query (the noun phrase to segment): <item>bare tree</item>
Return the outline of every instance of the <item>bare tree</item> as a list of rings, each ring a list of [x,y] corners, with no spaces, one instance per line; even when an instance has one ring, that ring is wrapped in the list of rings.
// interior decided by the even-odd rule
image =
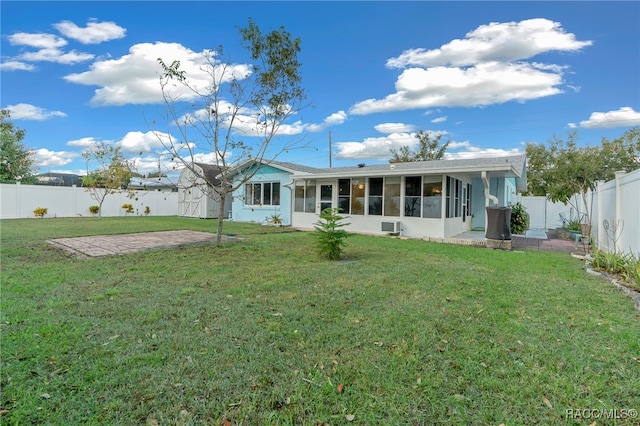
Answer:
[[[298,146],[302,138],[295,140],[289,139],[270,150],[284,123],[304,107],[305,93],[301,86],[300,64],[298,60],[300,49],[300,38],[293,39],[283,26],[264,35],[255,22],[250,19],[246,28],[238,28],[242,46],[247,49],[254,64],[250,66],[233,65],[225,62],[222,47],[205,52],[205,63],[197,80],[191,80],[187,71],[180,69],[180,61],[174,60],[169,65],[161,58],[157,59],[163,70],[160,83],[170,125],[177,130],[178,136],[172,136],[170,130],[158,138],[178,163],[192,172],[196,180],[205,182],[219,200],[217,231],[217,244],[221,243],[226,198],[254,176],[259,169],[259,165],[274,160],[280,153]],[[194,164],[202,159],[199,155],[204,151],[213,155],[220,171],[214,180]],[[202,84],[202,75],[206,76],[206,85]]]
[[[83,185],[97,203],[99,208],[97,216],[101,217],[102,211],[102,206],[107,196],[124,191],[125,191],[132,175],[132,163],[124,157],[119,147],[115,147],[105,142],[99,142],[88,149],[82,154],[87,163],[87,175],[82,178]],[[93,162],[97,168],[89,172],[89,166]]]

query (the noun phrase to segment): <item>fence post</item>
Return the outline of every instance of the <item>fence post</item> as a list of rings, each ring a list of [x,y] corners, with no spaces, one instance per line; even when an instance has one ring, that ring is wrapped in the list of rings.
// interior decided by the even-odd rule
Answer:
[[[623,171],[616,171],[615,174],[615,225],[616,225],[614,229],[617,230],[617,226],[621,223],[621,197],[620,182],[620,178],[627,174]],[[617,240],[614,233],[614,253],[617,253]]]
[[[21,213],[21,184],[20,182],[16,182],[16,218],[22,218]]]

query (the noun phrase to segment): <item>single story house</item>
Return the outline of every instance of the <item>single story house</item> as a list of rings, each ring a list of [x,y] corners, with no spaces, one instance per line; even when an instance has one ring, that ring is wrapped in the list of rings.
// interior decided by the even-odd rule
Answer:
[[[178,192],[177,178],[171,177],[154,177],[150,178],[140,177],[132,177],[127,187],[127,189],[148,191],[171,192]]]
[[[70,187],[74,186],[81,187],[82,185],[82,176],[75,174],[63,173],[47,172],[47,173],[36,175],[34,176],[35,180],[35,184],[39,185],[62,186],[66,186]]]
[[[350,232],[377,234],[397,233],[404,236],[418,238],[448,238],[469,230],[486,230],[486,206],[510,206],[518,192],[526,191],[526,155],[513,156],[442,160],[328,168],[315,168],[277,161],[245,162],[235,169],[236,176],[246,176],[246,171],[258,167],[258,171],[233,194],[232,214],[234,220],[242,221],[265,222],[274,214],[279,215],[283,224],[302,229],[313,229],[319,214],[324,208],[339,208],[350,224],[346,229]]]
[[[194,163],[189,167],[185,167],[181,172],[178,181],[178,215],[184,217],[189,217],[206,219],[213,218],[218,218],[221,200],[217,193],[214,191],[213,187],[221,184],[217,178],[220,172],[220,166],[201,163]],[[224,201],[225,207],[225,216],[230,209],[226,206],[232,205],[230,196]]]

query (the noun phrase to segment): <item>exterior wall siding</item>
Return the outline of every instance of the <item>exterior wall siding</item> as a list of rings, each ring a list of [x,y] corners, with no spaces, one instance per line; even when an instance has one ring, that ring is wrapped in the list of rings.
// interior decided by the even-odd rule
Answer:
[[[291,216],[292,208],[293,196],[292,192],[293,184],[290,173],[274,168],[269,166],[257,174],[247,183],[272,182],[280,182],[280,205],[247,205],[245,202],[245,184],[241,185],[233,194],[231,205],[232,219],[243,222],[255,222],[260,223],[267,222],[269,217],[275,214],[280,215],[283,225],[288,226],[292,224],[292,220]]]

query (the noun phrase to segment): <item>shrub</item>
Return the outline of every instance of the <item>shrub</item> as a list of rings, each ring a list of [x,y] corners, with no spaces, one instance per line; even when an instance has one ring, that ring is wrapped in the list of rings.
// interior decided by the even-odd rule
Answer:
[[[100,207],[95,205],[91,206],[89,208],[90,213],[95,215],[96,214],[99,212]]]
[[[145,215],[149,215],[151,212],[150,207],[148,206],[146,206],[144,212]]]
[[[48,209],[47,208],[37,207],[33,212],[36,217],[38,217],[42,218],[48,213]]]
[[[340,208],[326,208],[320,214],[320,220],[315,223],[316,234],[317,238],[317,248],[321,256],[326,257],[331,260],[338,260],[341,256],[344,250],[346,243],[346,239],[349,235],[345,230],[340,228],[349,224],[341,221],[345,218],[339,215]]]
[[[567,230],[568,231],[581,231],[581,224],[579,220],[577,219],[573,219],[571,220],[567,220],[563,222],[563,229]]]
[[[135,212],[134,211],[132,204],[131,204],[126,203],[121,206],[125,211],[125,214],[131,213]]]
[[[633,254],[629,254],[612,252],[606,252],[602,250],[594,250],[592,255],[593,259],[589,262],[592,268],[603,271],[610,274],[619,276],[627,283],[639,290],[640,290],[640,258],[636,258]]]
[[[277,213],[275,213],[265,219],[268,221],[266,222],[275,225],[282,225],[283,222],[282,219],[281,215]]]
[[[520,235],[524,234],[529,227],[530,219],[525,207],[519,202],[511,206],[511,216],[510,229],[512,234]]]

